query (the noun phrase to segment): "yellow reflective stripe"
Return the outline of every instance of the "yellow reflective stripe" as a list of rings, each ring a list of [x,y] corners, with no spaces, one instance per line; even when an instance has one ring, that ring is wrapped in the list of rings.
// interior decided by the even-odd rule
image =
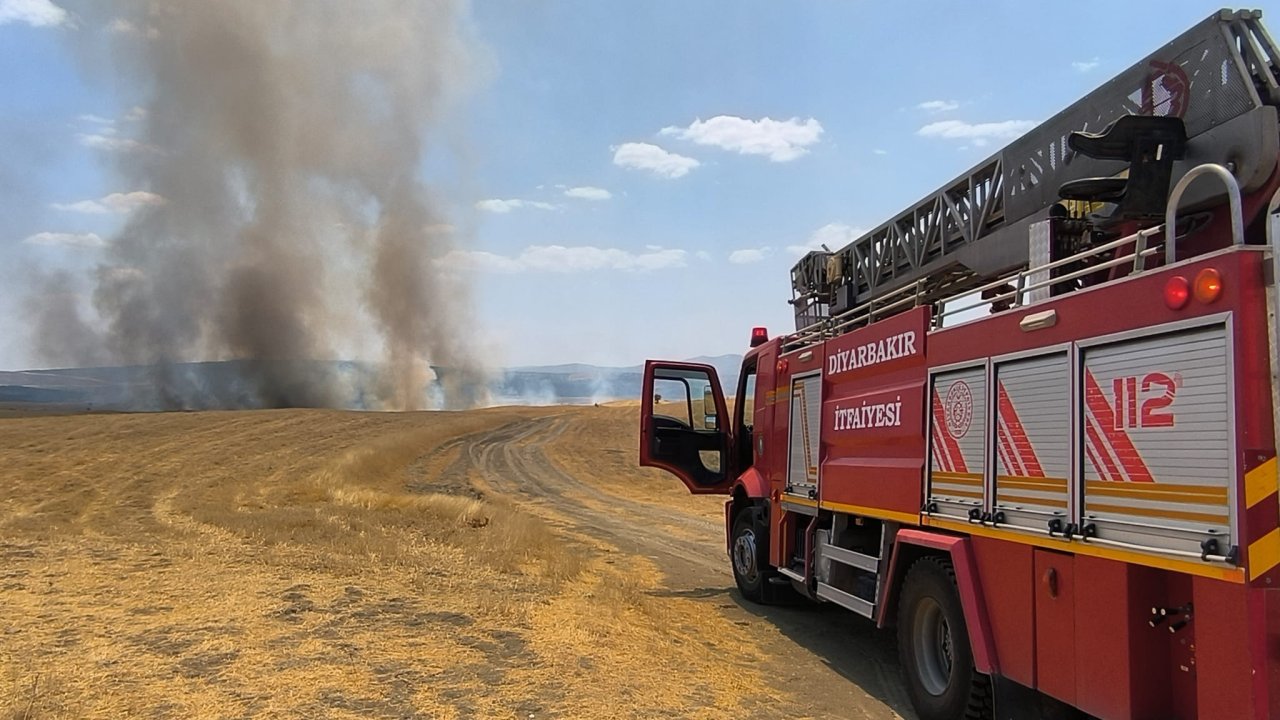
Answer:
[[[907,524],[917,524],[920,519],[918,515],[889,510],[828,501],[824,500],[821,504],[822,509],[874,518],[894,521]]]
[[[1012,495],[1001,492],[997,496],[997,504],[1003,503],[1029,505],[1037,505],[1049,507],[1056,507],[1065,508],[1067,504],[1066,500],[1049,498],[1040,498],[1028,496],[1022,496]]]
[[[1249,580],[1255,579],[1275,567],[1280,561],[1280,528],[1276,528],[1248,546]]]
[[[931,477],[936,479],[953,481],[976,480],[981,481],[984,476],[980,473],[965,473],[942,471],[935,470],[931,472]]]
[[[1229,568],[1196,561],[1189,561],[1114,548],[1088,544],[1076,541],[1068,542],[1043,536],[1025,534],[1014,531],[988,528],[976,525],[925,516],[921,520],[923,525],[941,528],[964,534],[1002,540],[1073,553],[1080,555],[1114,560],[1212,578],[1237,583],[1245,583],[1245,571],[1240,568]]]
[[[1066,490],[1069,481],[1065,478],[998,475],[996,479],[997,486],[1004,485],[1016,485],[1028,487],[1043,487],[1051,489]]]
[[[1269,496],[1277,492],[1277,459],[1274,457],[1245,474],[1245,499],[1247,507],[1252,507]]]
[[[1142,482],[1086,481],[1086,494],[1092,493],[1114,495],[1121,494],[1144,495],[1194,495],[1203,496],[1210,499],[1227,500],[1228,490],[1224,486]]]

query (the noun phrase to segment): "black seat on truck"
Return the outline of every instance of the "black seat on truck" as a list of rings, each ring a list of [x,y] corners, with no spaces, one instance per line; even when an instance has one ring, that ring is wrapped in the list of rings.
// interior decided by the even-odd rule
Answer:
[[[1068,138],[1068,147],[1084,156],[1100,160],[1120,160],[1130,163],[1127,177],[1084,178],[1065,183],[1058,189],[1061,199],[1089,202],[1110,203],[1118,206],[1106,219],[1153,219],[1162,217],[1166,206],[1173,163],[1185,156],[1187,141],[1185,126],[1181,118],[1129,115],[1118,119],[1100,133],[1072,132]]]

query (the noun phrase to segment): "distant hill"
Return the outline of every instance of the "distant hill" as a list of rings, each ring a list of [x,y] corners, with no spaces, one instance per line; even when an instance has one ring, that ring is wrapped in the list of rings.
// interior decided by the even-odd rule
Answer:
[[[643,365],[624,367],[608,367],[577,363],[556,365],[515,367],[505,370],[501,379],[490,384],[490,393],[494,402],[513,401],[526,401],[538,404],[556,402],[598,401],[602,399],[634,399],[640,396],[643,379]],[[732,393],[736,386],[742,358],[739,354],[711,357],[697,357],[686,361],[713,365],[727,393]]]
[[[132,366],[11,371],[0,371],[0,401],[11,403],[82,405],[92,409],[155,410],[170,405],[154,394],[154,374],[164,372],[171,386],[180,388],[182,397],[198,399],[194,407],[250,407],[254,405],[245,361],[197,363],[177,363],[160,368],[153,366]],[[606,367],[577,363],[559,365],[514,367],[494,373],[487,383],[487,394],[493,404],[578,404],[640,397],[644,366]],[[355,362],[327,362],[306,363],[319,374],[338,379],[344,387],[357,388],[363,386],[361,380],[374,375],[374,368]],[[738,354],[688,359],[715,367],[727,394],[731,394],[736,386],[741,358]],[[345,405],[357,409],[367,407],[364,397],[353,390]],[[437,367],[437,375],[448,376],[450,369]]]
[[[727,354],[716,356],[701,356],[687,360],[689,362],[707,364],[714,367],[727,394],[731,394],[736,391],[743,356],[738,354]]]

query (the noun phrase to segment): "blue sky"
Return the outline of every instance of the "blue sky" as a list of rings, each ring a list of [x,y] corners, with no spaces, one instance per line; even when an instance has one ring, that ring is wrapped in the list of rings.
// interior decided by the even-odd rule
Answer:
[[[468,19],[484,69],[450,129],[463,152],[445,165],[427,161],[423,176],[437,188],[446,220],[461,230],[453,266],[473,278],[469,326],[494,364],[523,365],[565,362],[629,365],[649,358],[742,352],[753,325],[790,329],[789,268],[805,247],[821,240],[837,247],[920,198],[1202,19],[1218,6],[1196,2],[912,3],[907,10],[865,2],[619,2],[475,2]],[[49,0],[0,0],[0,317],[0,369],[35,364],[26,337],[23,279],[34,270],[90,271],[129,211],[157,199],[123,183],[112,169],[112,155],[127,151],[135,106],[146,104],[99,66],[86,78],[83,35],[110,31],[84,26]]]

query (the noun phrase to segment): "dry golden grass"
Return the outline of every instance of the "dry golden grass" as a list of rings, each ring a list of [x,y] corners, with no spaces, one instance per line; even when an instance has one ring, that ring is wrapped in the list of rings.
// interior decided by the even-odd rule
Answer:
[[[660,505],[674,513],[695,515],[720,521],[723,517],[723,496],[691,496],[678,479],[666,472],[638,466],[639,430],[638,406],[604,406],[584,408],[573,413],[570,418],[571,427],[551,444],[552,455],[560,465],[576,477],[590,478],[593,485],[632,501]]]
[[[460,438],[561,410],[507,409],[464,413],[362,414],[325,411],[291,411],[27,417],[0,422],[0,718],[233,717],[731,717],[778,701],[760,679],[747,630],[687,598],[653,593],[661,576],[652,562],[559,528],[513,498],[471,492],[477,482]],[[595,473],[604,488],[651,502],[691,500],[671,477],[634,468],[634,407],[571,410],[577,443],[563,435],[555,461],[575,473]],[[713,516],[719,504],[708,500],[693,514]]]

